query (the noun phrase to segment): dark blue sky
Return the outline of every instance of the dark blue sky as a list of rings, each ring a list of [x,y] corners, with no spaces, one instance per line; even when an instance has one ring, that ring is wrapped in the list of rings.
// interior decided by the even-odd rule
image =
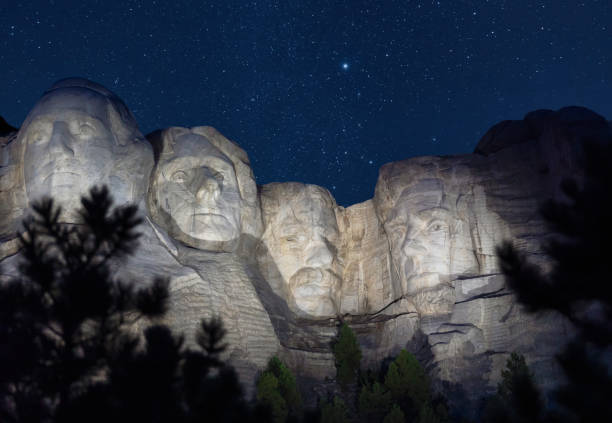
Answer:
[[[612,115],[612,10],[609,0],[593,1],[394,1],[352,0],[306,1],[289,0],[269,1],[123,1],[1,0],[0,5],[0,114],[17,127],[44,90],[60,77],[83,76],[109,87],[128,103],[144,134],[161,127],[211,125],[247,150],[258,182],[295,181],[319,184],[329,189],[343,206],[371,198],[380,165],[416,155],[469,153],[490,126],[503,119],[520,119],[530,110],[582,104],[610,119]]]

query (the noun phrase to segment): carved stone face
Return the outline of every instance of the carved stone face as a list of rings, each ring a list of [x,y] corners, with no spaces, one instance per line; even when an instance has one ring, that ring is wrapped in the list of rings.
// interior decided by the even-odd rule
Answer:
[[[396,188],[401,192],[390,208],[384,223],[385,230],[390,240],[392,256],[399,273],[404,293],[413,294],[429,290],[448,283],[458,276],[476,272],[478,268],[470,230],[469,211],[465,205],[466,197],[457,192],[457,186],[446,186],[443,179],[429,178],[425,172],[420,179],[412,177],[406,178],[405,185]]]
[[[241,233],[241,212],[242,204],[234,162],[205,136],[184,128],[170,128],[162,134],[163,149],[161,153],[152,178],[151,198],[153,202],[149,205],[157,211],[154,215],[156,222],[166,228],[171,236],[191,246],[202,246],[200,242],[229,242],[238,238]]]
[[[339,239],[339,233],[334,210],[335,202],[327,190],[317,186],[292,183],[266,185],[262,192],[262,206],[265,222],[265,229],[262,240],[282,280],[281,288],[289,304],[297,313],[312,316],[328,316],[336,314],[336,304],[335,299],[339,286],[337,254]]]
[[[107,184],[116,204],[136,202],[144,195],[147,178],[153,163],[152,149],[140,133],[132,116],[120,99],[99,85],[83,79],[70,79],[58,82],[42,97],[29,114],[18,135],[18,142],[24,143],[24,176],[26,191],[29,201],[37,200],[44,196],[50,196],[64,207],[63,220],[71,222],[76,220],[75,210],[80,204],[80,197],[88,192],[92,185]]]

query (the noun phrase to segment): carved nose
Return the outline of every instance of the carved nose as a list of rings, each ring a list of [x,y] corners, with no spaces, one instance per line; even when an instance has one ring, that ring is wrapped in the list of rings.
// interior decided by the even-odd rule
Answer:
[[[53,130],[49,142],[48,147],[50,153],[66,154],[66,153],[74,155],[74,151],[71,146],[72,142],[72,136],[70,133],[68,126],[65,122],[55,122],[53,126]]]
[[[195,194],[197,199],[200,201],[215,201],[218,197],[220,189],[218,181],[213,177],[204,177]]]
[[[322,240],[317,240],[307,247],[305,252],[306,254],[306,265],[310,267],[318,267],[322,268],[330,266],[333,260],[333,255],[326,243]]]

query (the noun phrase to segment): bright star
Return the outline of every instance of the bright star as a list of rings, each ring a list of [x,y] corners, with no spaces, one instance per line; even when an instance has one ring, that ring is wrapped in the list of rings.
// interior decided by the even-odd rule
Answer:
[[[342,64],[342,67],[344,70],[348,70],[349,66],[349,64],[345,62],[345,63]]]

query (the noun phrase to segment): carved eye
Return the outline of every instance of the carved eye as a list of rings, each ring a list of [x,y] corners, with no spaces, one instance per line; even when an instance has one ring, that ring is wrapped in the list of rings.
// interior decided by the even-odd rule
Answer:
[[[432,222],[429,226],[429,228],[428,228],[430,232],[436,232],[444,230],[446,227],[446,225],[442,222],[436,221],[438,222]]]
[[[214,171],[213,176],[219,183],[222,183],[224,179],[224,177],[222,173],[220,172],[215,172]]]
[[[293,248],[298,247],[299,247],[304,240],[304,239],[303,235],[298,234],[296,235],[290,235],[283,237],[283,240]]]
[[[95,131],[95,130],[91,125],[84,123],[79,126],[79,135],[83,136],[84,137],[90,137],[94,135]]]
[[[187,181],[187,173],[183,171],[179,170],[179,171],[174,172],[171,177],[172,181],[176,182],[177,183],[186,183]]]

